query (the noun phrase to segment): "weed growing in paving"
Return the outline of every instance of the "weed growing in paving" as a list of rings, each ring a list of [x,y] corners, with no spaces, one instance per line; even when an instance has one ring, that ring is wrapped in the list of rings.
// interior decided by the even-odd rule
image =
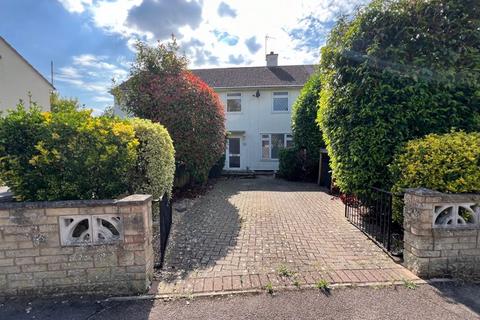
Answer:
[[[272,295],[273,295],[274,291],[273,286],[271,282],[268,282],[265,287],[266,292]]]
[[[404,279],[403,282],[404,287],[408,289],[415,290],[418,286],[417,284],[410,280]]]
[[[324,279],[320,279],[316,284],[316,287],[326,294],[329,294],[330,292],[330,286],[328,281]]]
[[[298,280],[294,280],[293,283],[294,286],[298,288],[300,288],[300,282]]]
[[[295,275],[295,273],[293,271],[289,270],[287,266],[283,265],[280,265],[277,270],[278,275],[284,277],[289,278]]]

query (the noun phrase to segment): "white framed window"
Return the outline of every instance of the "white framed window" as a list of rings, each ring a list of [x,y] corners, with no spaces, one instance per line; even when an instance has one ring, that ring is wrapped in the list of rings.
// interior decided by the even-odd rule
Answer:
[[[279,133],[274,133],[270,134],[262,134],[261,138],[262,148],[262,160],[277,160],[279,157],[279,153],[281,149],[286,148],[293,146],[293,138],[291,134]]]
[[[289,101],[288,92],[273,92],[273,104],[272,108],[273,112],[288,112],[289,110]]]
[[[242,111],[241,104],[241,93],[227,93],[227,112],[240,112]]]

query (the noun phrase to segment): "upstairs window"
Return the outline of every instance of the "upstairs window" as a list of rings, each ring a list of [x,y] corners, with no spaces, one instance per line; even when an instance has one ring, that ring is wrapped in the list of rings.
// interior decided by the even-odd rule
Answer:
[[[276,112],[288,112],[289,108],[288,97],[288,92],[274,92],[273,95],[273,111]]]
[[[241,112],[241,93],[227,93],[227,112]]]

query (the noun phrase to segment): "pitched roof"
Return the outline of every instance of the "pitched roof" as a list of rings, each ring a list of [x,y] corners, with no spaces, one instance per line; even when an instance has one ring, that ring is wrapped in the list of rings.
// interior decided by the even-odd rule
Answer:
[[[0,35],[0,40],[4,42],[7,46],[8,47],[20,58],[36,73],[53,89],[55,90],[56,88],[52,85],[50,81],[49,81],[34,67],[11,45],[1,36]]]
[[[225,68],[199,69],[195,69],[191,70],[194,74],[198,76],[211,87],[216,88],[241,88],[264,87],[296,87],[303,86],[310,76],[314,71],[314,65],[289,65],[291,66],[259,67],[247,67]]]

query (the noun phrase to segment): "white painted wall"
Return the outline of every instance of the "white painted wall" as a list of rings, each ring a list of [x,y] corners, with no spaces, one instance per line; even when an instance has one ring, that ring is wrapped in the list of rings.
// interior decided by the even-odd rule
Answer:
[[[27,93],[30,92],[32,102],[36,102],[44,110],[50,110],[50,93],[54,88],[26,62],[0,37],[0,111],[4,111],[8,109],[15,108],[21,98],[24,102],[25,107],[30,107],[30,99]]]
[[[227,121],[226,123],[227,131],[232,132],[231,136],[241,136],[241,169],[260,170],[278,170],[278,160],[262,160],[262,153],[261,138],[262,134],[281,133],[291,133],[291,109],[294,102],[298,97],[301,88],[265,88],[260,90],[260,97],[255,97],[256,89],[250,89],[238,90],[234,89],[228,90],[216,90],[224,104]],[[273,112],[273,92],[285,92],[286,90],[289,94],[289,112]],[[228,113],[226,107],[227,93],[240,92],[242,95],[242,111],[239,113]],[[228,159],[224,169],[229,170]]]

